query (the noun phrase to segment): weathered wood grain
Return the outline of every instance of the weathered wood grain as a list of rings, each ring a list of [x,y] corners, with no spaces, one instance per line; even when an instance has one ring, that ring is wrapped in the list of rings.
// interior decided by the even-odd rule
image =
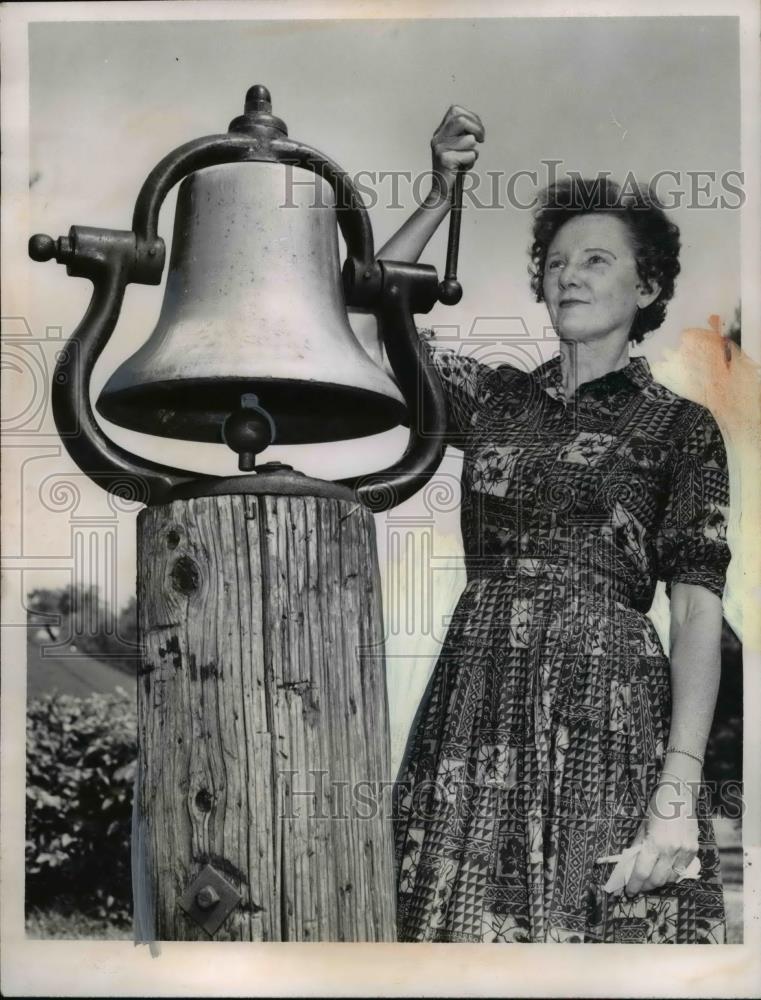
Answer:
[[[242,894],[242,901],[215,935],[215,939],[254,941],[388,941],[394,939],[393,861],[388,796],[380,796],[391,775],[379,580],[373,520],[364,507],[342,500],[271,495],[198,498],[146,509],[138,519],[139,626],[144,655],[138,688],[140,790],[137,813],[146,847],[147,883],[153,886],[156,937],[165,940],[205,940],[208,936],[178,907],[179,898],[204,865],[211,862]]]

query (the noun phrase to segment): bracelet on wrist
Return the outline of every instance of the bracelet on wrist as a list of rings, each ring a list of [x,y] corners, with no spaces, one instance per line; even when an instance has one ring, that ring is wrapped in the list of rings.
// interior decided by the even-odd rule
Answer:
[[[666,749],[666,755],[671,754],[679,754],[690,758],[698,762],[701,766],[705,765],[704,756],[695,753],[691,751],[676,747],[668,746]]]

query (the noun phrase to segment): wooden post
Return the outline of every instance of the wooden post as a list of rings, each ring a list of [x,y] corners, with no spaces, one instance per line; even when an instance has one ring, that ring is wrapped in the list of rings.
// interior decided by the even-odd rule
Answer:
[[[243,897],[214,935],[215,940],[272,941],[389,941],[395,939],[393,863],[389,803],[390,758],[379,574],[372,516],[358,503],[331,498],[280,495],[195,497],[145,509],[138,518],[138,589],[144,658],[138,692],[140,774],[137,811],[147,881],[153,888],[153,899],[136,899],[136,906],[151,906],[157,940],[209,940],[208,935],[179,905],[180,897],[208,863]]]

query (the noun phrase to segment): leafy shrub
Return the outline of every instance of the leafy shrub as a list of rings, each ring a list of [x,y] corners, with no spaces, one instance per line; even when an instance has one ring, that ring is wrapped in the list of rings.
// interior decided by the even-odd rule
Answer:
[[[92,695],[86,698],[54,694],[30,702],[27,720],[26,911],[53,905],[117,923],[129,921],[131,910],[130,848],[132,790],[136,764],[136,711],[131,697],[121,690],[112,695]]]

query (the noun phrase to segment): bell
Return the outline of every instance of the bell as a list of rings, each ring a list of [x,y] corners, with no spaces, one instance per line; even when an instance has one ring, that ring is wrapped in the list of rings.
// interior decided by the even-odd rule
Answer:
[[[95,406],[103,417],[130,430],[195,441],[222,442],[224,421],[241,406],[241,397],[258,397],[258,405],[273,419],[277,444],[291,444],[341,440],[377,433],[398,425],[406,417],[406,406],[398,387],[361,346],[348,323],[340,275],[335,198],[331,185],[312,171],[275,162],[244,162],[205,167],[186,177],[178,193],[171,258],[164,299],[157,326],[145,344],[110,377]]]

